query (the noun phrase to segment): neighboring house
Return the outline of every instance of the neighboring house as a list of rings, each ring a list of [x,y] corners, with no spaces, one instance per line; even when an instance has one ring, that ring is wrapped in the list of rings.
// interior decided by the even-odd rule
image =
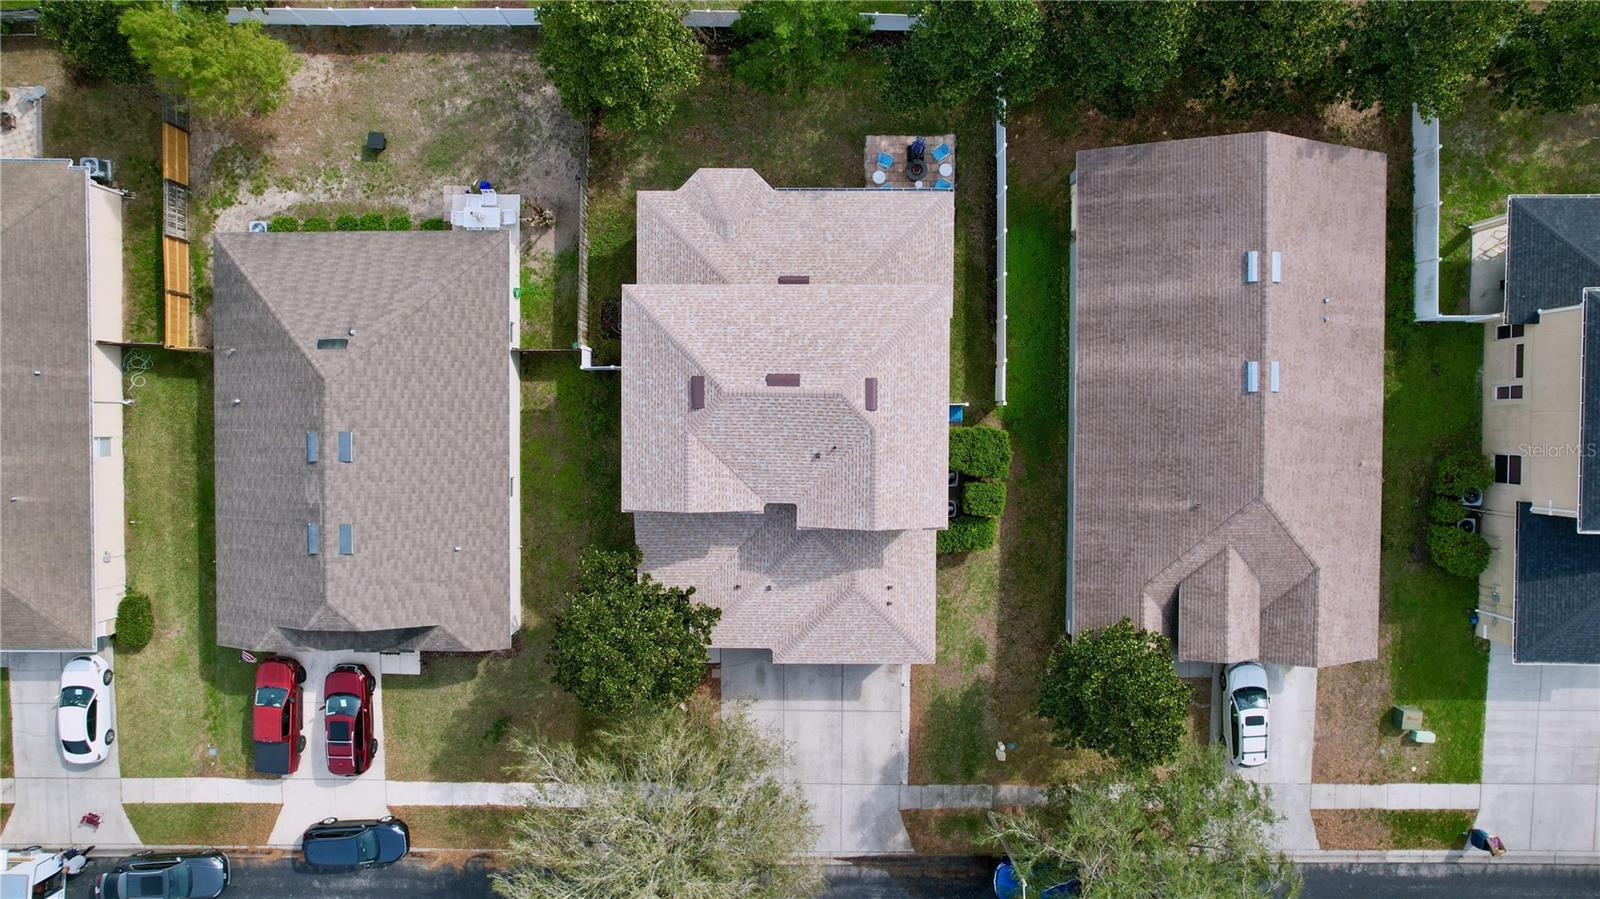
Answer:
[[[1480,583],[1480,636],[1512,645],[1515,662],[1600,664],[1600,199],[1600,195],[1511,196],[1504,219],[1479,224],[1505,229],[1503,317],[1486,325],[1482,384],[1483,450],[1494,459],[1495,484],[1486,491],[1480,527],[1495,550]]]
[[[1073,370],[1068,625],[1073,632],[1106,627],[1121,619],[1173,637],[1180,660],[1217,663],[1253,660],[1317,668],[1377,657],[1384,334],[1385,159],[1382,154],[1270,133],[1252,133],[1078,152],[1073,204],[1075,239],[1071,313]]]
[[[947,524],[949,318],[952,314],[953,198],[949,191],[773,190],[752,170],[701,169],[678,190],[638,192],[638,283],[622,288],[622,510],[632,512],[644,571],[666,584],[695,587],[697,599],[722,609],[713,647],[770,649],[776,663],[929,663],[935,658],[935,531]]]
[[[112,631],[126,579],[123,491],[123,401],[120,346],[110,345],[123,340],[122,194],[91,181],[88,171],[62,159],[5,159],[0,162],[0,480],[0,650],[89,650]]]
[[[223,645],[264,650],[483,651],[507,648],[520,624],[519,387],[514,349],[518,318],[516,245],[509,232],[232,233],[216,237],[214,331],[218,640]]]

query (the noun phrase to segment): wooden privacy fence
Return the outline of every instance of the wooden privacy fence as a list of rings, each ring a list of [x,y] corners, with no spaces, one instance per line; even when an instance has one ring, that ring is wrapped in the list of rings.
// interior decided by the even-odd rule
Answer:
[[[189,140],[187,111],[181,101],[168,97],[163,100],[161,159],[163,200],[162,253],[164,323],[163,345],[169,348],[193,349],[191,319],[192,277],[190,258],[190,227],[188,213],[189,187]]]

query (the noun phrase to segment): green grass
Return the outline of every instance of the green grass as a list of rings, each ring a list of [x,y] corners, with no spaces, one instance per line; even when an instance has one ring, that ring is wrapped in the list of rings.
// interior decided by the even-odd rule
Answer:
[[[241,661],[236,651],[216,646],[212,401],[211,357],[206,354],[150,350],[153,363],[142,386],[125,388],[137,404],[125,411],[126,449],[125,470],[129,584],[151,596],[155,620],[154,638],[140,651],[118,651],[118,731],[123,775],[138,777],[215,775],[244,777],[250,773],[247,707],[254,669]]]
[[[1461,114],[1442,122],[1440,300],[1443,310],[1466,311],[1469,269],[1469,224],[1504,212],[1506,196],[1515,193],[1590,193],[1600,188],[1600,106],[1592,106],[1574,115],[1539,115],[1517,110],[1498,109],[1486,93],[1470,98]]]
[[[405,822],[410,830],[412,845],[425,849],[504,849],[508,846],[513,823],[523,812],[522,808],[499,806],[390,806],[390,813]]]
[[[552,618],[574,581],[578,556],[590,544],[619,549],[632,544],[631,520],[618,511],[620,486],[619,383],[614,376],[581,372],[568,354],[524,359],[522,428],[523,540],[523,627],[510,651],[485,655],[425,654],[422,675],[385,678],[385,743],[387,776],[399,780],[505,780],[504,767],[512,761],[507,736],[512,729],[536,731],[557,741],[579,737],[587,725],[573,699],[552,683],[544,657],[552,634]]]
[[[520,287],[521,329],[521,347],[569,349],[576,340],[576,289],[577,249],[569,249],[553,256],[546,253],[539,253],[522,268]]]
[[[267,842],[282,807],[276,804],[225,804],[221,803],[153,804],[125,804],[124,808],[141,841],[147,845],[166,846],[260,846]]]
[[[14,758],[12,740],[9,691],[9,674],[7,668],[0,668],[0,778],[10,778],[14,772]]]
[[[1388,828],[1393,846],[1400,849],[1439,849],[1460,848],[1465,845],[1465,834],[1473,825],[1476,815],[1476,810],[1418,810],[1396,811],[1385,810],[1379,812],[1379,820]]]

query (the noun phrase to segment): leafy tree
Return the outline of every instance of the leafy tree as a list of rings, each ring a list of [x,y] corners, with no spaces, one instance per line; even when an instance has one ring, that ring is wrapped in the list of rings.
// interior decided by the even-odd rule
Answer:
[[[755,88],[780,93],[804,94],[812,84],[837,81],[843,55],[871,31],[865,19],[847,4],[817,0],[758,0],[744,4],[731,30],[735,37],[747,42],[730,55],[734,76]]]
[[[258,22],[228,23],[220,4],[210,6],[184,5],[174,9],[164,4],[134,6],[123,13],[119,26],[135,57],[147,66],[163,89],[186,96],[193,109],[202,113],[229,116],[270,113],[285,97],[289,79],[300,63],[284,44],[263,34]]]
[[[1176,757],[1185,738],[1190,692],[1176,674],[1170,643],[1164,635],[1137,630],[1127,618],[1110,627],[1063,638],[1052,653],[1043,676],[1038,714],[1052,722],[1052,742],[1062,747],[1094,749],[1131,768],[1144,768],[1167,763]]]
[[[1345,35],[1344,27],[1351,8],[1345,0],[1307,0],[1290,3],[1268,3],[1221,0],[1205,4],[1202,15],[1197,15],[1186,56],[1192,60],[1185,82],[1186,89],[1207,103],[1235,116],[1247,116],[1264,111],[1289,111],[1334,100],[1338,93],[1332,81],[1333,64]]]
[[[642,558],[637,548],[624,552],[590,549],[581,558],[577,591],[571,595],[568,608],[557,617],[549,656],[554,681],[572,693],[586,710],[605,715],[667,708],[688,699],[705,674],[708,642],[721,611],[692,601],[693,588],[668,587],[635,572]]]
[[[1196,17],[1193,0],[1153,3],[1108,0],[1104,2],[1046,4],[1046,44],[1051,76],[1066,99],[1089,103],[1110,116],[1125,117],[1150,104],[1181,72],[1183,54],[1188,51]]]
[[[702,50],[691,31],[682,23],[688,4],[658,0],[595,3],[562,1],[542,3],[538,10],[542,34],[539,59],[574,117],[591,122],[597,115],[628,130],[660,126],[669,119],[680,96],[699,81]]]
[[[59,51],[73,69],[86,75],[116,83],[138,83],[147,77],[145,66],[133,55],[126,38],[118,30],[119,19],[130,4],[108,0],[79,0],[75,2],[42,3],[39,10],[39,26],[41,35],[56,42]]]
[[[1380,105],[1392,115],[1408,116],[1413,103],[1424,117],[1457,112],[1468,87],[1488,73],[1496,47],[1519,16],[1520,4],[1500,2],[1465,3],[1393,2],[1389,0],[1376,0],[1354,6],[1345,25],[1346,41],[1335,71],[1348,98],[1358,110]]]
[[[967,2],[923,2],[916,8],[919,18],[892,59],[894,73],[888,88],[892,100],[903,105],[955,107],[975,99],[1003,113],[1002,99],[1007,104],[1022,104],[1034,98],[1048,85],[1048,74],[1039,62],[1043,36],[1043,18],[1036,0],[971,0]]]
[[[1503,44],[1495,51],[1493,79],[1503,103],[1539,112],[1571,112],[1581,106],[1600,102],[1600,2],[1553,2],[1540,11],[1524,8]]]
[[[1047,787],[1045,806],[1010,815],[996,815],[987,835],[990,841],[1004,846],[1025,882],[1039,889],[1075,876],[1081,880],[1083,896],[1146,899],[1170,896],[1204,896],[1213,899],[1262,899],[1299,896],[1303,884],[1294,864],[1268,846],[1267,833],[1277,817],[1263,788],[1230,772],[1220,749],[1189,746],[1169,771],[1140,773],[1126,779],[1107,773],[1071,784],[1057,783]]]
[[[519,739],[514,745],[520,761],[513,767],[519,780],[573,790],[582,801],[576,807],[558,810],[530,804],[513,825],[507,872],[494,874],[494,891],[509,899],[617,899],[728,896],[781,899],[814,895],[823,886],[817,871],[802,855],[813,847],[816,831],[799,788],[782,779],[783,748],[738,709],[720,721],[714,706],[697,704],[686,714],[674,712],[631,720],[620,730],[597,734],[581,755],[571,745],[553,746]]]

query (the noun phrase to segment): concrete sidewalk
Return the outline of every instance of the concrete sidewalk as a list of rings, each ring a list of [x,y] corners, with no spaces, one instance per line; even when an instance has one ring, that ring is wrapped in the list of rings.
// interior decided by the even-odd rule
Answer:
[[[1311,809],[1462,810],[1478,810],[1481,800],[1481,789],[1479,784],[1440,784],[1418,783],[1370,784],[1338,784],[1316,783],[1311,785],[1310,802]]]

